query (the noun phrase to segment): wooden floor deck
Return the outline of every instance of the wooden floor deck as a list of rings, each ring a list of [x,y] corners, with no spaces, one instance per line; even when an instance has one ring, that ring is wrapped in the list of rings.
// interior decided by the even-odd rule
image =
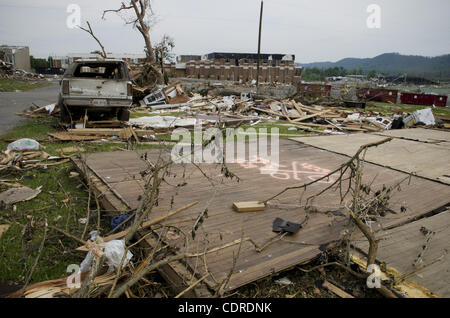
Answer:
[[[366,160],[373,163],[410,173],[415,173],[420,176],[445,183],[450,184],[450,132],[419,128],[409,129],[393,130],[375,134],[359,134],[328,136],[306,137],[299,137],[294,139],[312,146],[334,152],[351,156],[357,151],[360,146],[372,142],[380,141],[388,136],[394,138],[391,142],[372,148],[367,151]]]
[[[303,191],[289,191],[270,203],[263,212],[234,212],[232,202],[265,200],[288,186],[297,185],[319,178],[348,160],[347,156],[315,148],[293,140],[281,139],[280,144],[280,167],[277,173],[262,174],[264,164],[241,163],[227,164],[228,168],[240,178],[239,182],[224,177],[220,165],[201,164],[199,169],[193,165],[173,165],[170,176],[162,186],[158,206],[151,212],[150,219],[158,217],[194,201],[200,201],[197,205],[166,220],[164,224],[173,227],[159,229],[160,233],[169,230],[169,235],[164,235],[165,242],[180,252],[198,253],[244,238],[251,239],[202,257],[190,258],[168,270],[178,272],[185,270],[197,279],[210,272],[204,283],[213,290],[228,276],[232,267],[233,272],[225,290],[229,291],[266,276],[308,261],[319,255],[328,243],[339,240],[348,226],[347,212],[340,205],[338,192],[328,192],[315,200],[314,204],[319,213],[307,213],[299,200]],[[144,183],[140,173],[146,166],[140,157],[144,151],[125,151],[121,152],[86,154],[83,159],[75,162],[84,175],[92,178],[97,194],[101,194],[102,203],[107,210],[125,210],[137,207],[141,198]],[[402,185],[402,191],[394,193],[391,200],[392,213],[373,226],[377,229],[389,229],[413,220],[449,203],[450,186],[418,177],[413,177],[408,185]],[[373,164],[366,164],[364,175],[365,182],[373,181],[373,187],[389,186],[406,177],[406,173],[389,169]],[[297,223],[303,223],[303,227],[298,233],[270,242],[278,235],[272,232],[272,223],[277,217]],[[190,235],[195,220],[208,207],[208,216],[197,230],[194,240]],[[303,195],[303,199],[323,189],[331,180],[312,185]],[[156,158],[162,150],[145,151],[149,158]],[[187,247],[182,233],[186,233],[189,237]],[[257,251],[251,241],[260,247],[266,247],[261,251]],[[148,243],[153,245],[155,240],[149,238]],[[400,212],[403,206],[407,208],[406,212]],[[344,216],[332,212],[339,210]],[[238,255],[234,268],[233,259]],[[172,231],[177,227],[181,232]],[[185,182],[185,186],[176,186]]]

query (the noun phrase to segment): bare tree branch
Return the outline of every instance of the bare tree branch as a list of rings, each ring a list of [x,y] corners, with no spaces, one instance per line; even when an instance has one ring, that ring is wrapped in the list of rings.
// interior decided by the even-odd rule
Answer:
[[[83,28],[85,27],[78,26],[80,29],[90,34],[97,42],[101,48],[102,49],[102,53],[101,56],[106,59],[107,57],[107,55],[104,47],[100,41],[95,35],[93,31],[89,22],[88,20],[87,23],[89,29]]]

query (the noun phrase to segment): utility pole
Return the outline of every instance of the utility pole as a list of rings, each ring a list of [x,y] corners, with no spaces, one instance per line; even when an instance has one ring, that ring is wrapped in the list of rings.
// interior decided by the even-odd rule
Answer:
[[[258,94],[259,82],[259,77],[260,59],[260,54],[261,36],[262,24],[263,6],[263,1],[261,1],[260,16],[259,28],[258,45],[258,51],[257,70],[256,75],[257,79],[256,80],[257,92]]]

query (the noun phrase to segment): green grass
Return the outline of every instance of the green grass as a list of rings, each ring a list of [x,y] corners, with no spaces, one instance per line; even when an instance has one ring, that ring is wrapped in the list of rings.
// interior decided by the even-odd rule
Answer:
[[[14,80],[8,79],[0,79],[0,92],[16,91],[17,90],[24,91],[50,86],[53,84],[47,82],[25,81]]]
[[[79,223],[79,219],[87,217],[88,195],[80,177],[70,178],[70,171],[75,170],[71,162],[62,164],[48,167],[48,169],[38,168],[21,172],[9,173],[0,173],[0,179],[19,183],[30,188],[36,188],[42,185],[42,192],[35,198],[29,201],[16,203],[15,211],[12,206],[6,207],[0,207],[0,224],[11,224],[10,228],[0,238],[0,282],[12,281],[19,284],[23,284],[35,261],[44,235],[45,221],[80,238],[85,226]],[[49,230],[38,265],[32,277],[32,283],[67,276],[66,269],[69,264],[80,264],[86,254],[73,251],[79,244],[73,240],[53,230]],[[48,133],[57,131],[58,118],[49,117],[32,119],[14,128],[0,137],[14,140],[22,138],[47,139]],[[57,149],[73,146],[83,147],[88,152],[97,152],[116,151],[117,147],[126,148],[123,144],[107,142],[103,143],[51,142],[41,142],[42,149],[51,155],[59,155]],[[86,233],[96,229],[97,217],[95,200],[91,199],[91,218]],[[101,225],[108,233],[110,217],[102,217]],[[145,149],[154,148],[159,145],[138,145],[135,149]],[[0,151],[6,150],[9,141],[0,141]],[[0,185],[0,192],[7,190],[6,186]]]
[[[42,192],[35,198],[29,201],[17,203],[14,211],[12,207],[2,209],[0,223],[11,223],[10,229],[0,238],[0,281],[13,281],[17,283],[24,283],[27,276],[37,257],[39,248],[44,236],[45,220],[50,225],[65,229],[74,235],[80,237],[85,226],[79,223],[77,219],[86,217],[87,195],[83,188],[79,188],[80,180],[68,178],[69,172],[72,168],[70,163],[46,169],[36,169],[26,172],[22,175],[10,175],[7,179],[20,179],[20,183],[31,188],[42,186]],[[32,278],[32,282],[55,279],[66,275],[66,269],[69,264],[79,264],[85,255],[75,252],[74,250],[79,244],[50,229],[47,235],[42,254]],[[95,228],[95,222],[91,221],[87,233]]]
[[[23,138],[34,138],[36,139],[47,138],[49,133],[58,131],[56,126],[58,123],[58,119],[53,117],[44,117],[42,118],[34,118],[14,127],[10,130],[2,135],[0,136],[3,138],[16,138],[14,139]]]

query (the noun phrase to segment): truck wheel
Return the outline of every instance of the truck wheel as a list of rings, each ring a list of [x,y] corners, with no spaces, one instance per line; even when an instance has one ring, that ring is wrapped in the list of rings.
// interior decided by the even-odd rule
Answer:
[[[125,108],[120,108],[117,114],[117,119],[121,121],[129,121],[130,116],[130,112],[129,109]]]

